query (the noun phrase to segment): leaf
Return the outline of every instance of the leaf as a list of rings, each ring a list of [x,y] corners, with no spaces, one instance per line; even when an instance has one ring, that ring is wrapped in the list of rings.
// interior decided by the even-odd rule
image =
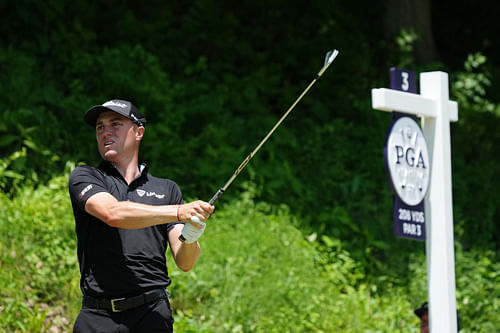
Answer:
[[[40,150],[40,149],[37,144],[30,140],[25,140],[23,141],[24,145],[25,145],[29,148],[30,148],[35,151],[39,152]]]
[[[374,242],[373,240],[373,245],[378,248],[381,249],[385,250],[389,250],[391,248],[389,244],[383,241],[375,240]]]
[[[10,134],[8,134],[0,136],[0,147],[7,146],[11,144],[13,142],[18,139],[18,137],[14,135]]]
[[[27,147],[45,156],[46,156],[50,155],[51,151],[47,149],[30,140],[25,139],[23,142]]]
[[[18,179],[24,179],[24,176],[20,174],[10,170],[8,170],[3,172],[2,171],[1,175],[6,177]]]

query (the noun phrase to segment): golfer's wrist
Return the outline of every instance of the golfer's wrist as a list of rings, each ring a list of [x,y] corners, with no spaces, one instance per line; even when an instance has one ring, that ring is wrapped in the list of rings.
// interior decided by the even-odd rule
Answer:
[[[182,205],[180,204],[178,205],[177,206],[176,213],[176,217],[177,221],[181,221],[180,214],[181,207]]]

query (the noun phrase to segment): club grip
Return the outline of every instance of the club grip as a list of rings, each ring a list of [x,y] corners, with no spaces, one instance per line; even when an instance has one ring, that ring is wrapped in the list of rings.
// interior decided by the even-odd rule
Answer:
[[[205,224],[204,222],[200,222],[202,221],[196,216],[192,216],[191,219],[191,221],[197,224],[204,226]],[[181,234],[178,238],[181,242],[185,242],[185,237]]]
[[[209,203],[210,205],[214,205],[214,204],[223,193],[225,189],[221,188],[214,194],[214,196],[210,199]],[[191,219],[192,222],[200,224],[201,223],[202,223],[196,216],[192,216]],[[181,234],[178,239],[182,242],[186,241],[185,240],[184,236]]]
[[[196,216],[191,216],[191,221],[199,225],[204,226],[205,223],[204,222],[200,222],[202,221]]]
[[[214,204],[223,193],[224,191],[221,187],[210,200],[209,203],[210,205],[214,205]]]

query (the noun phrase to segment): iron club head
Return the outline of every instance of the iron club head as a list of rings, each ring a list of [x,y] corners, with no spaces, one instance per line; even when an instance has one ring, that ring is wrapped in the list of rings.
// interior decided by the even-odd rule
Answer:
[[[335,59],[339,52],[338,50],[334,49],[332,50],[327,52],[325,59],[324,65],[326,65],[330,63]]]
[[[335,49],[332,50],[327,52],[325,59],[324,65],[323,65],[322,69],[318,72],[317,77],[318,79],[329,66],[337,56],[339,53],[339,51]]]

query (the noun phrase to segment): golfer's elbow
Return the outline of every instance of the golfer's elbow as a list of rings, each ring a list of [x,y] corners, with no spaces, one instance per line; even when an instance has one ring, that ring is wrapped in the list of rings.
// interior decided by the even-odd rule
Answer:
[[[180,261],[176,261],[176,266],[184,272],[188,272],[194,268],[196,261],[197,260],[178,260]]]
[[[101,220],[106,224],[111,227],[112,227],[116,228],[121,227],[122,223],[121,224],[121,219],[116,216],[117,215],[110,214],[106,214],[101,217]]]
[[[111,227],[118,228],[123,228],[125,219],[123,217],[120,213],[118,205],[111,207],[101,214],[100,219],[106,224]]]
[[[115,199],[114,202],[109,202],[109,199],[106,203],[107,196],[102,196],[100,192],[91,197],[87,202],[85,206],[85,211],[89,214],[93,216],[101,221],[111,227],[120,227],[123,222],[123,214],[121,214],[119,204]]]
[[[190,265],[178,265],[179,268],[184,272],[188,272],[194,268],[194,264]]]

